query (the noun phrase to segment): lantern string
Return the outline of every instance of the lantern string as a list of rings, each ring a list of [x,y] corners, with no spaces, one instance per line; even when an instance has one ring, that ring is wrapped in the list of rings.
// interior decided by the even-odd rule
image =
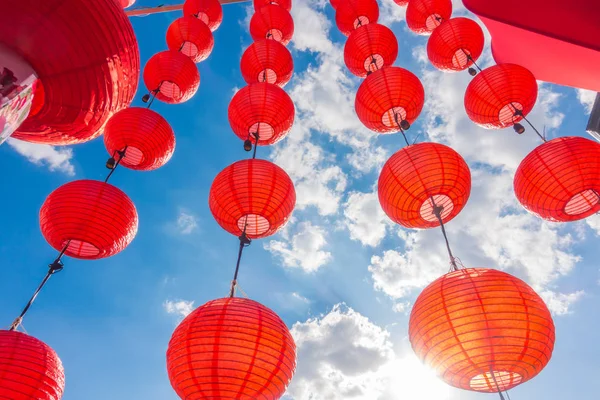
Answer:
[[[243,249],[251,244],[251,240],[248,237],[246,233],[247,225],[247,220],[248,216],[246,214],[245,218],[244,229],[242,233],[239,237],[240,244],[239,245],[239,249],[237,261],[233,279],[231,283],[229,298],[233,298],[235,294],[235,289],[237,285],[237,281],[241,260]]]
[[[499,387],[494,371],[490,371],[490,373],[496,386],[496,388],[498,391],[499,397],[500,395],[501,400],[506,400],[503,395],[502,392]],[[507,394],[508,396],[508,393]]]
[[[253,153],[253,157],[251,158],[255,159],[257,151],[259,138],[260,122],[259,122],[257,127],[257,131],[255,132],[253,132],[253,134],[255,138],[254,148]]]
[[[394,113],[394,119],[397,125],[401,132],[407,146],[410,146],[410,144],[408,140],[404,130],[401,125],[401,123],[402,122],[398,121],[398,113]]]
[[[461,48],[460,50],[466,55],[468,61],[469,61],[477,68],[479,72],[482,72],[482,70],[478,64],[476,62],[471,56],[471,55],[467,53],[464,49]]]
[[[118,159],[112,167],[106,178],[104,182],[107,183],[110,178],[120,164],[123,158],[125,158],[128,145],[127,145],[121,150],[114,150],[113,155],[109,161],[115,161],[115,155],[119,155]]]
[[[38,295],[44,287],[52,275],[63,270],[64,266],[61,260],[64,254],[68,248],[70,244],[71,240],[68,240],[64,247],[53,262],[49,266],[48,272],[24,308],[18,317],[14,320],[9,329],[9,331],[15,331],[22,323],[23,319],[36,299]]]
[[[435,202],[433,196],[430,196],[431,201],[433,206],[433,213],[437,218],[440,224],[441,229],[444,237],[451,264],[454,272],[459,270],[459,269],[452,252],[447,235],[441,213],[443,210],[443,206],[438,206]]]

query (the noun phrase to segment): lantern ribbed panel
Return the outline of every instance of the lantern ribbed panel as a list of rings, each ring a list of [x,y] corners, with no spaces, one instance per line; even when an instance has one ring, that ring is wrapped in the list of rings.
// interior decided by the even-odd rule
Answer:
[[[170,160],[175,148],[175,138],[173,130],[165,119],[159,114],[147,108],[133,107],[121,111],[113,116],[107,124],[104,133],[104,143],[109,154],[118,161],[119,157],[115,152],[125,150],[125,155],[120,164],[134,170],[154,170],[164,165]]]
[[[522,120],[521,116],[515,115],[515,110],[520,110],[525,117],[531,112],[537,99],[538,87],[536,80],[532,73],[525,68],[515,64],[501,64],[487,68],[481,72],[471,81],[466,90],[464,103],[467,114],[472,121],[486,129],[500,129],[509,127]]]
[[[135,4],[136,0],[120,0],[120,4],[121,4],[123,8],[127,8],[133,6],[131,5]]]
[[[296,348],[293,338],[285,324],[272,310],[252,300],[243,298],[224,298],[211,301],[193,311],[174,331],[167,350],[167,368],[171,384],[180,398],[200,400],[235,400],[239,399],[266,400],[277,400],[281,398],[291,380],[296,368]]]
[[[466,69],[472,65],[473,61],[469,60],[468,55],[475,61],[481,56],[484,45],[484,33],[478,23],[470,19],[462,17],[446,20],[437,28],[433,32],[428,40],[427,49],[428,57],[433,66],[443,71],[461,71]]]
[[[330,4],[334,10],[343,2],[348,1],[346,0],[330,0]]]
[[[268,4],[255,11],[250,21],[249,31],[254,41],[262,39],[271,39],[286,45],[291,41],[294,31],[294,22],[290,14],[285,8],[272,4]]]
[[[250,139],[252,142],[256,142],[255,135],[250,135],[258,132],[259,138],[258,145],[271,145],[282,139],[290,130],[293,124],[295,113],[294,105],[288,94],[278,86],[270,83],[254,83],[244,87],[235,94],[230,103],[228,111],[228,116],[231,127],[235,134],[242,140]]]
[[[42,234],[50,245],[60,252],[69,241],[71,241],[64,255],[80,259],[98,259],[113,256],[126,248],[135,237],[138,227],[138,218],[135,206],[125,193],[116,187],[104,182],[89,180],[76,180],[68,183],[58,188],[49,195],[42,206],[40,212],[40,223]]]
[[[444,21],[450,19],[452,12],[452,0],[410,0],[408,3],[406,13],[406,21],[410,30],[420,35],[429,35]]]
[[[273,40],[265,39],[261,39],[251,44],[244,52],[241,59],[241,72],[244,79],[247,83],[267,82],[283,87],[288,83],[292,76],[294,66],[291,54],[287,48],[280,43]]]
[[[433,211],[433,205],[444,207],[440,215],[445,224],[459,214],[466,204],[470,195],[471,185],[471,174],[468,166],[462,157],[450,147],[436,143],[420,143],[405,147],[397,152],[385,163],[379,178],[378,189],[379,201],[383,210],[391,220],[405,227],[422,229],[435,227],[439,226],[439,222]]]
[[[463,269],[443,276],[425,288],[414,304],[409,323],[409,338],[416,355],[427,365],[436,370],[439,376],[448,384],[462,389],[491,393],[508,390],[537,376],[550,360],[554,346],[555,328],[549,311],[543,300],[523,281],[506,273],[491,269]]]
[[[337,27],[344,35],[348,36],[358,27],[374,23],[377,23],[379,16],[379,7],[376,0],[345,0],[338,5],[337,4],[335,19]]]
[[[207,25],[213,33],[220,26],[223,16],[221,3],[217,0],[186,0],[183,7],[183,12],[184,16],[193,16],[199,19]]]
[[[246,233],[249,238],[254,239],[270,236],[286,223],[294,208],[296,199],[296,195],[293,183],[285,171],[269,161],[257,159],[250,159],[236,162],[226,168],[217,175],[210,189],[209,200],[210,209],[217,223],[225,230],[236,236],[240,236],[246,224]]]
[[[255,10],[257,10],[261,8],[261,7],[265,5],[272,4],[280,6],[284,8],[289,12],[291,11],[292,5],[292,0],[253,0],[253,5]]]
[[[197,92],[200,82],[200,77],[198,69],[191,59],[178,51],[169,50],[158,53],[151,57],[145,66],[143,76],[145,84],[148,90],[152,92],[160,88],[156,95],[157,99],[170,104],[180,104],[190,99]]]
[[[355,101],[355,110],[360,121],[370,130],[381,133],[391,133],[400,131],[395,116],[398,116],[398,121],[405,119],[410,123],[414,122],[422,110],[424,102],[424,90],[420,81],[414,74],[407,70],[399,67],[385,67],[367,76],[358,88]]]
[[[344,47],[344,60],[347,67],[352,73],[360,77],[366,77],[368,72],[373,72],[385,66],[391,66],[396,60],[398,53],[398,45],[397,40],[393,32],[385,26],[376,23],[372,23],[358,28],[351,33]]]
[[[14,400],[61,400],[64,391],[65,383],[64,369],[61,361],[52,348],[32,336],[16,331],[0,330],[0,398]]]
[[[67,145],[86,142],[100,135],[103,127],[112,114],[128,106],[131,102],[137,89],[140,69],[139,50],[133,29],[120,4],[114,0],[100,0],[89,2],[78,0],[16,0],[2,2],[2,19],[11,22],[0,24],[0,42],[23,58],[35,71],[39,79],[32,111],[12,137],[29,142],[56,145]]]
[[[514,180],[514,188],[517,199],[529,211],[546,220],[558,222],[566,222],[580,220],[600,211],[600,144],[595,141],[580,137],[560,137],[547,142],[534,149],[521,163],[516,172]]]
[[[212,33],[207,25],[200,20],[191,16],[175,19],[169,27],[166,34],[166,39],[169,49],[175,51],[179,51],[190,58],[193,62],[197,63],[203,61],[208,58],[214,46],[214,39]]]
[[[409,2],[409,0],[394,0],[395,3],[400,6],[407,6]]]

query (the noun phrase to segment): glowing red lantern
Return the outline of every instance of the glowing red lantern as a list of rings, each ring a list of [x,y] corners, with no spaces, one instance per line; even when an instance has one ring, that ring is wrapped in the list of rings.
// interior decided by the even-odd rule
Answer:
[[[135,4],[136,0],[119,0],[123,8],[127,8],[133,6],[131,5]]]
[[[89,141],[100,135],[103,126],[113,113],[129,106],[136,92],[140,67],[138,46],[133,29],[119,2],[112,0],[97,0],[93,5],[77,0],[48,1],[40,0],[21,0],[2,3],[2,18],[10,23],[0,24],[1,43],[30,65],[39,79],[34,94],[33,106],[27,118],[11,137],[30,142],[57,145],[68,145]],[[14,71],[18,75],[22,71]]]
[[[466,204],[470,195],[471,183],[471,174],[468,166],[462,157],[450,147],[436,143],[420,143],[405,147],[393,155],[385,164],[379,177],[378,190],[379,200],[383,210],[391,220],[407,228],[431,228],[439,226],[439,221],[434,211],[434,206],[442,208],[440,215],[445,224],[459,214]]]
[[[149,91],[154,93],[157,99],[166,103],[175,104],[183,103],[191,98],[197,92],[200,82],[200,77],[198,69],[192,60],[183,54],[177,51],[170,50],[158,53],[151,57],[145,66],[143,76],[145,84]]]
[[[175,148],[175,138],[173,130],[165,119],[159,114],[147,108],[132,107],[121,111],[113,116],[106,125],[104,133],[104,143],[109,154],[117,160],[121,157],[119,152],[124,152],[125,156],[121,160],[120,164],[134,170],[154,170],[164,165],[170,160]]]
[[[280,6],[281,7],[285,8],[288,12],[291,11],[292,5],[292,0],[253,0],[254,9],[257,10],[261,8],[262,6],[271,4]]]
[[[134,205],[124,192],[114,186],[104,182],[89,180],[76,180],[68,183],[58,188],[49,195],[42,206],[40,212],[40,223],[42,234],[52,247],[60,251],[66,246],[65,255],[80,259],[98,259],[112,256],[122,251],[129,245],[136,235],[138,226],[138,215]]]
[[[0,398],[15,400],[61,400],[64,391],[65,383],[64,369],[61,361],[53,349],[36,338],[17,331],[0,330]]]
[[[218,174],[214,180],[210,190],[209,199],[210,209],[215,219],[222,228],[236,236],[242,235],[245,226],[247,236],[252,239],[270,236],[286,223],[295,206],[296,196],[293,183],[285,171],[269,161],[257,159],[249,159],[233,163]]]
[[[410,124],[414,122],[419,115],[424,105],[424,90],[420,81],[414,74],[407,70],[399,67],[385,67],[369,75],[358,88],[355,101],[355,110],[359,119],[368,129],[381,133],[391,133],[400,131],[400,127],[406,121]]]
[[[555,330],[551,315],[545,303],[533,289],[520,279],[503,272],[491,269],[473,269],[469,268],[449,273],[429,285],[418,297],[412,310],[409,323],[409,338],[416,355],[426,364],[436,370],[441,379],[452,386],[473,391],[495,393],[508,390],[531,379],[540,373],[550,360],[555,342]]]
[[[289,43],[292,38],[294,30],[294,22],[289,12],[285,8],[272,4],[260,7],[253,15],[250,21],[250,33],[254,41],[262,39],[271,39],[286,45]]]
[[[484,44],[484,34],[479,24],[470,19],[462,17],[458,17],[444,21],[439,27],[434,30],[429,39],[427,47],[428,58],[435,67],[443,71],[461,71],[471,66],[480,56],[483,50]]]
[[[330,0],[330,5],[331,3],[332,8],[337,9],[340,3],[347,1],[345,0]]]
[[[279,141],[288,133],[292,126],[295,114],[294,104],[288,94],[277,85],[266,83],[253,83],[239,90],[231,100],[228,111],[229,122],[234,133],[242,140],[250,140],[256,144],[256,135],[258,135],[258,145],[270,145]]]
[[[223,16],[221,3],[217,0],[186,0],[183,7],[183,12],[184,16],[194,16],[206,24],[210,29],[213,32],[220,26]]]
[[[409,0],[394,0],[395,3],[400,6],[407,6],[409,2]]]
[[[200,20],[190,16],[175,19],[175,21],[168,27],[166,38],[167,44],[170,50],[179,51],[190,58],[193,62],[198,63],[208,58],[214,46],[214,39],[212,33],[206,24]]]
[[[546,220],[558,222],[566,222],[580,220],[600,211],[600,143],[581,137],[560,137],[547,142],[534,149],[521,163],[516,172],[514,180],[514,188],[517,199],[529,211]]]
[[[362,26],[378,22],[379,15],[379,7],[376,0],[345,0],[337,6],[335,18],[337,27],[344,35],[348,36],[356,29]]]
[[[398,54],[398,44],[394,33],[386,26],[375,23],[372,23],[358,28],[351,33],[344,47],[344,60],[347,67],[352,73],[360,77],[365,77],[372,72],[394,63]]]
[[[452,12],[452,0],[410,0],[408,3],[406,13],[406,21],[409,28],[414,32],[421,35],[429,35],[444,21],[450,19]]]
[[[537,99],[538,87],[535,77],[527,69],[515,64],[501,64],[487,68],[481,72],[471,81],[466,90],[464,103],[467,114],[472,121],[481,126],[488,129],[499,129],[509,127],[520,121],[531,112]]]
[[[251,44],[242,55],[241,62],[241,70],[244,80],[248,83],[265,82],[275,84],[282,87],[290,80],[293,73],[294,66],[292,57],[288,49],[280,43],[273,40],[265,39],[261,39]]]
[[[295,372],[296,362],[296,349],[294,341],[284,322],[270,309],[252,300],[243,298],[224,298],[211,301],[193,311],[174,331],[167,350],[167,368],[171,384],[181,399],[207,400],[212,399],[262,399],[277,400],[282,397]]]

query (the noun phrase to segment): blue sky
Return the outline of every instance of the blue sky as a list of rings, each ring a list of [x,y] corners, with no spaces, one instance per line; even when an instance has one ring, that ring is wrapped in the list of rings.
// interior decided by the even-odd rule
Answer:
[[[407,231],[390,224],[380,210],[374,190],[381,164],[403,144],[400,135],[379,136],[362,128],[352,109],[358,81],[346,71],[341,57],[344,39],[335,26],[331,6],[312,0],[296,0],[292,10],[297,25],[294,40],[290,45],[296,65],[294,78],[285,88],[296,102],[297,121],[289,137],[271,149],[259,148],[259,157],[271,158],[288,172],[296,184],[298,203],[292,222],[275,237],[256,241],[245,251],[239,283],[246,294],[276,311],[292,329],[299,348],[299,367],[287,398],[300,400],[375,399],[480,399],[494,395],[472,394],[449,388],[435,379],[415,361],[406,336],[409,308],[421,289],[449,268],[440,230]],[[122,254],[100,261],[65,260],[66,270],[53,277],[24,321],[26,331],[53,346],[63,361],[68,379],[64,400],[136,399],[155,400],[177,399],[167,379],[164,354],[172,331],[186,310],[227,294],[235,263],[237,239],[218,227],[207,207],[208,190],[214,176],[228,164],[248,156],[227,122],[227,105],[235,89],[244,85],[238,66],[242,51],[251,41],[247,32],[248,4],[224,5],[224,22],[215,34],[215,48],[209,59],[199,65],[202,85],[194,98],[181,106],[156,103],[153,107],[171,123],[178,139],[174,157],[164,168],[148,173],[119,169],[110,181],[130,195],[138,209],[141,224],[136,239]],[[557,341],[553,359],[541,376],[511,391],[512,399],[560,399],[575,396],[583,400],[597,398],[600,350],[597,345],[600,245],[600,218],[564,225],[543,223],[520,209],[512,193],[512,175],[520,160],[539,143],[532,131],[518,137],[512,130],[486,131],[475,127],[465,116],[461,98],[470,78],[467,74],[446,74],[433,70],[423,58],[426,40],[407,31],[401,8],[387,0],[381,3],[381,21],[396,32],[401,50],[396,64],[414,71],[425,83],[426,108],[408,136],[447,143],[464,156],[473,170],[473,195],[461,215],[447,225],[454,252],[466,266],[501,268],[526,280],[542,294],[555,314]],[[0,214],[0,290],[3,300],[0,317],[9,326],[46,271],[56,252],[45,242],[39,230],[38,211],[48,193],[72,179],[103,179],[107,155],[101,139],[67,149],[26,145],[13,141],[0,147],[4,212]],[[584,135],[591,94],[543,83],[532,120],[538,127],[546,126],[549,136]],[[169,23],[179,15],[172,13],[133,19],[143,62],[166,47],[164,36]],[[456,0],[454,16],[466,13]],[[144,90],[141,86],[133,105],[139,105]],[[156,5],[154,0],[138,0],[138,5]],[[481,64],[492,64],[487,50]]]

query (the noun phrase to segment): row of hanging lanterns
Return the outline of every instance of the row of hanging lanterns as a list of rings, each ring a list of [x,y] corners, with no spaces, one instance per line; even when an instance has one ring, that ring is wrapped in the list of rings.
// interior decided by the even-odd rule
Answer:
[[[287,173],[272,162],[256,158],[258,147],[275,144],[289,133],[295,117],[295,109],[292,100],[282,88],[291,78],[293,71],[293,58],[285,46],[292,38],[294,26],[290,11],[291,1],[272,2],[264,0],[254,0],[255,12],[250,21],[250,32],[254,42],[243,53],[240,66],[242,75],[247,84],[234,95],[228,108],[228,117],[233,133],[242,140],[246,151],[253,151],[252,158],[235,162],[219,173],[212,183],[209,194],[209,207],[216,221],[225,230],[239,238],[237,262],[228,297],[211,301],[199,307],[184,319],[174,331],[167,350],[167,370],[172,387],[181,399],[281,399],[296,369],[296,350],[294,341],[286,325],[272,310],[250,299],[235,297],[242,252],[253,240],[273,235],[287,222],[295,206],[296,196],[293,183]]]
[[[453,270],[432,283],[418,296],[411,313],[409,325],[409,339],[417,356],[436,371],[447,384],[467,390],[498,393],[503,400],[504,392],[535,377],[549,362],[554,347],[555,329],[549,310],[537,293],[524,282],[506,273],[491,269],[463,268],[452,253],[444,225],[460,212],[468,200],[471,182],[468,166],[457,153],[443,145],[426,143],[406,147],[394,155],[384,166],[379,182],[379,194],[382,207],[392,220],[408,228],[427,228],[441,226]],[[499,65],[482,71],[476,63],[482,52],[484,41],[483,32],[477,23],[467,18],[451,18],[452,5],[450,0],[409,0],[406,17],[409,28],[419,34],[430,34],[427,49],[429,59],[436,68],[446,72],[468,70],[475,77],[469,85],[465,99],[465,108],[470,119],[486,128],[501,128],[515,124],[531,111],[537,97],[537,84],[531,72],[517,65]],[[433,150],[416,149],[429,144]]]

